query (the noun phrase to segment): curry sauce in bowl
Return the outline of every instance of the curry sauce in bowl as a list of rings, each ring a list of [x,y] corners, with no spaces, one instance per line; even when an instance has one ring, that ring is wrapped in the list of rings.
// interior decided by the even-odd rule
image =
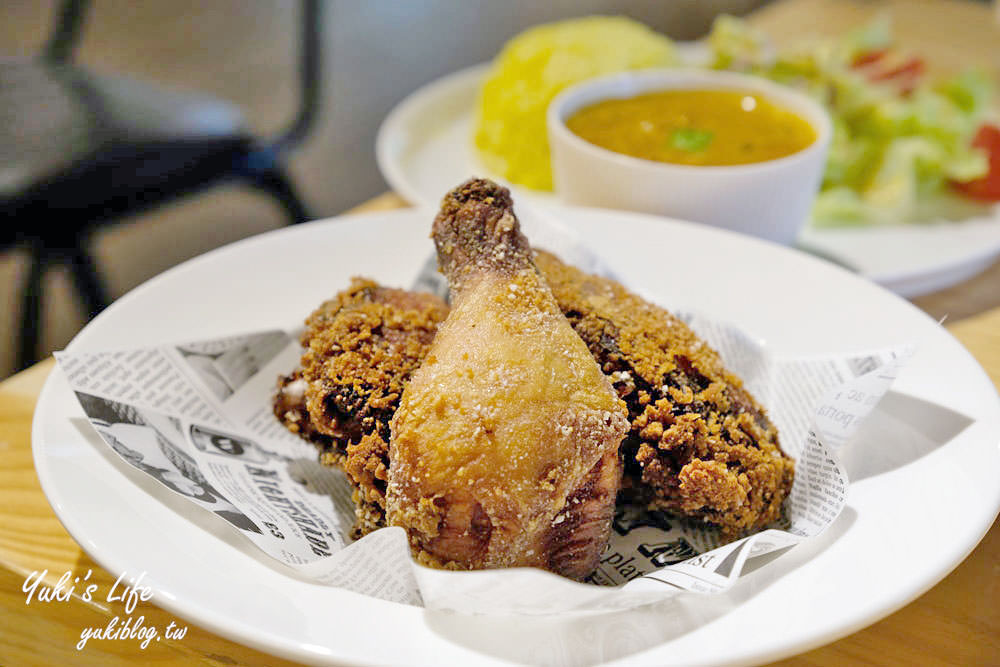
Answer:
[[[721,166],[755,163],[784,157],[804,149],[816,140],[816,130],[800,116],[758,93],[734,90],[677,89],[642,94],[630,98],[605,100],[577,110],[566,121],[566,126],[578,136],[602,148],[638,158],[675,164]]]
[[[559,93],[547,110],[547,124],[556,197],[569,204],[646,212],[712,225],[790,245],[794,243],[805,222],[821,180],[832,129],[827,110],[804,93],[758,77],[721,71],[677,68],[628,72],[584,81]]]

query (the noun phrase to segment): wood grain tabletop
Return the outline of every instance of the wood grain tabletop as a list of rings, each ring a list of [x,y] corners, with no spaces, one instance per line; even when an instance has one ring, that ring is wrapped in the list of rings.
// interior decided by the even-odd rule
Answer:
[[[135,642],[93,641],[82,651],[75,650],[82,628],[104,626],[121,611],[113,604],[97,600],[85,601],[79,591],[64,601],[26,603],[25,586],[33,572],[47,571],[46,581],[51,584],[65,571],[81,577],[91,571],[89,581],[108,591],[115,579],[93,562],[61,526],[41,490],[33,467],[30,438],[31,420],[38,394],[55,363],[50,358],[0,384],[0,665],[84,665],[127,664],[285,665],[290,663],[227,640],[177,618],[147,602],[141,602],[134,615],[144,615],[147,624],[163,628],[172,622],[187,629],[183,637],[152,643],[143,651]],[[887,618],[831,644],[777,663],[786,666],[860,664],[981,665],[1000,663],[1000,531],[996,523],[969,557],[933,589]],[[900,42],[918,47],[923,55],[942,68],[954,68],[976,62],[1000,69],[1000,30],[989,5],[945,0],[916,0],[889,2],[836,2],[832,0],[788,0],[767,6],[751,19],[781,42],[844,31],[882,10],[891,10]],[[1000,262],[966,283],[915,299],[914,303],[936,319],[944,317],[947,328],[974,356],[1000,388]],[[358,208],[357,212],[400,208],[406,202],[389,192]]]

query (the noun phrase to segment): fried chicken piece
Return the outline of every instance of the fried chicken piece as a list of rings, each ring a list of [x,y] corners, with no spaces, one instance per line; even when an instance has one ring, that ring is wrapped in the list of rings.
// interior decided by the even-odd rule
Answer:
[[[764,411],[733,374],[724,368],[720,356],[671,313],[642,299],[612,280],[590,275],[565,264],[549,253],[538,251],[534,259],[566,317],[628,405],[631,429],[622,446],[626,483],[650,507],[718,525],[727,537],[757,530],[777,519],[793,481],[794,463],[780,448],[777,431]]]
[[[718,355],[696,337],[689,328],[666,311],[640,299],[615,282],[581,272],[543,251],[536,251],[535,263],[553,292],[559,306],[628,405],[631,429],[622,446],[627,493],[652,507],[717,525],[729,537],[753,531],[777,519],[793,480],[794,462],[781,451],[776,430],[761,407],[722,365]],[[311,368],[312,384],[307,386],[299,371],[285,379],[275,402],[275,412],[290,429],[317,443],[327,464],[345,466],[357,489],[359,535],[385,525],[385,487],[389,470],[388,424],[398,404],[398,392],[425,355],[438,325],[447,313],[447,307],[435,297],[382,288],[369,281],[356,281],[352,287],[325,304],[312,315],[303,343],[321,339],[328,352],[308,353],[303,361],[338,355],[340,349],[359,339],[360,330],[351,313],[371,307],[374,321],[390,321],[388,338],[406,353],[401,358],[355,351],[349,359]],[[310,414],[304,395],[314,394],[312,404],[329,403],[339,409]],[[364,382],[351,401],[352,378],[381,378],[373,384]],[[397,396],[374,411],[371,407],[392,392]],[[382,344],[379,333],[365,343],[375,348]],[[321,380],[323,372],[333,372],[341,381]],[[400,345],[401,338],[413,335],[414,341]],[[379,324],[367,324],[368,330],[382,331]],[[345,432],[351,437],[327,435]]]
[[[581,341],[574,333],[533,264],[529,243],[520,231],[508,190],[486,180],[471,180],[446,195],[432,229],[440,267],[452,288],[452,309],[434,339],[426,359],[407,384],[391,426],[387,523],[406,528],[416,559],[430,566],[461,569],[534,566],[579,579],[594,570],[608,538],[620,476],[618,447],[628,428],[625,407]]]
[[[372,281],[355,278],[349,288],[323,304],[308,317],[301,341],[304,348],[300,370],[280,380],[274,404],[275,415],[289,428],[317,445],[322,463],[343,468],[355,487],[354,498],[358,506],[354,535],[360,536],[385,525],[384,516],[390,417],[395,413],[405,382],[423,360],[439,323],[446,318],[448,307],[438,296],[383,287]]]

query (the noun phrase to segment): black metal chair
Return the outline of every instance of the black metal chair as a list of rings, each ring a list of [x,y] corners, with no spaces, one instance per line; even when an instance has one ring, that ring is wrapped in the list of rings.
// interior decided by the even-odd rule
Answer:
[[[32,364],[39,356],[43,277],[52,265],[66,265],[90,318],[110,304],[110,296],[89,249],[92,233],[127,216],[223,182],[239,181],[269,193],[283,206],[291,223],[305,222],[310,217],[287,175],[283,157],[309,133],[317,114],[320,92],[320,0],[303,0],[299,68],[301,91],[300,109],[288,129],[275,138],[261,141],[249,132],[237,107],[208,96],[172,93],[139,81],[98,75],[70,62],[88,3],[84,0],[68,0],[62,5],[55,29],[41,56],[31,60],[0,59],[0,218],[4,220],[0,249],[22,248],[30,252],[31,264],[22,284],[19,338],[15,363],[18,371]]]

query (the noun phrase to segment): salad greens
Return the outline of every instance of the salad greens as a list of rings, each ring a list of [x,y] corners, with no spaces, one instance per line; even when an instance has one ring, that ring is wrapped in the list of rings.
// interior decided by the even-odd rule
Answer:
[[[982,150],[972,147],[972,139],[991,107],[994,92],[991,80],[984,72],[971,70],[943,80],[928,81],[922,60],[893,52],[890,24],[886,19],[877,20],[837,40],[776,53],[765,37],[739,19],[723,15],[717,19],[708,38],[714,68],[740,71],[759,75],[806,91],[829,110],[834,128],[822,188],[813,208],[814,225],[891,223],[918,220],[921,207],[929,200],[947,196],[950,182],[965,183],[985,176],[989,168],[988,157]]]

